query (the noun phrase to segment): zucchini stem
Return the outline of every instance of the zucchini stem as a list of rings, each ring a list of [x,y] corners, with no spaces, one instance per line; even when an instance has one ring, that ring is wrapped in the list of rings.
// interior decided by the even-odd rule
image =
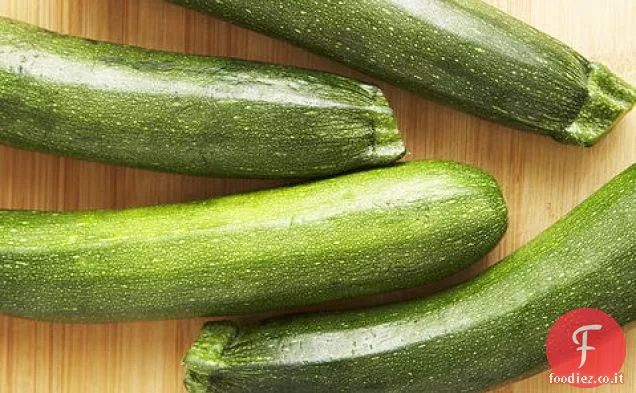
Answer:
[[[636,103],[636,88],[610,71],[606,66],[593,62],[588,79],[588,86],[589,95],[576,118],[563,134],[554,137],[561,142],[585,146],[592,146],[611,130]]]
[[[209,391],[210,382],[217,382],[220,377],[220,372],[225,366],[225,362],[221,360],[226,347],[232,342],[238,333],[237,326],[231,323],[224,322],[220,323],[208,323],[197,341],[192,348],[187,354],[183,360],[183,364],[187,364],[188,369],[184,382],[189,392],[194,393],[205,393]]]

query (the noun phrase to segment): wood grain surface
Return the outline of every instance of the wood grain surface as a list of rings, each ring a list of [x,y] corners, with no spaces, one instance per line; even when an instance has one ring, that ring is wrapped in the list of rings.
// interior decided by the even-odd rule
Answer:
[[[450,159],[474,164],[493,174],[502,185],[510,211],[510,227],[503,241],[486,259],[466,272],[435,286],[331,306],[364,305],[420,295],[469,277],[518,248],[551,224],[611,178],[636,161],[636,113],[627,116],[613,134],[591,149],[563,146],[547,138],[508,129],[438,105],[386,84],[382,83],[396,111],[411,154],[409,158]],[[183,393],[180,359],[197,334],[203,320],[101,325],[65,325],[42,323],[0,316],[0,393]],[[199,14],[181,9],[158,0],[0,0],[0,14],[36,24],[59,32],[153,48],[201,54],[226,55],[321,69],[370,80],[346,68],[292,46]],[[0,147],[0,208],[67,210],[99,208],[117,208],[202,199],[211,196],[271,186],[277,182],[209,179],[163,174],[111,166]],[[603,62],[632,82],[636,82],[636,0],[493,0],[495,5],[570,44],[591,59]],[[629,393],[636,391],[636,330],[628,333],[628,358],[624,367],[627,384],[587,390],[591,392]],[[575,392],[577,388],[549,385],[546,372],[529,379],[498,389],[496,393]]]

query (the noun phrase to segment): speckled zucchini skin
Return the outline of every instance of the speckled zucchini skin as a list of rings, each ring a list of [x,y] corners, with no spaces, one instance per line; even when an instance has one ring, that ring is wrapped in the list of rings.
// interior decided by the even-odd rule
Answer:
[[[141,168],[189,174],[234,177],[313,177],[330,175],[358,168],[388,164],[400,158],[405,152],[391,109],[379,88],[333,75],[289,67],[228,59],[160,52],[60,35],[0,17],[0,143],[22,148]]]
[[[493,178],[476,168],[449,162],[413,162],[297,186],[225,197],[197,203],[108,211],[57,213],[6,211],[0,213],[0,312],[31,318],[67,322],[96,322],[177,318],[251,313],[412,287],[439,279],[463,268],[479,259],[497,243],[507,227],[507,211],[500,191]]]
[[[188,370],[186,384],[191,393],[231,392],[296,393],[411,393],[431,392],[440,393],[476,392],[535,372],[547,367],[545,344],[549,328],[564,313],[580,307],[597,308],[611,314],[622,326],[636,320],[636,165],[606,185],[564,218],[532,241],[472,281],[425,299],[357,311],[303,316],[274,320],[259,326],[238,328],[228,323],[209,323],[183,361]]]
[[[622,115],[630,109],[636,100],[636,90],[601,65],[593,64],[564,44],[491,6],[476,0],[168,0],[174,3],[205,12],[273,36],[281,38],[341,62],[366,73],[471,113],[515,127],[549,135],[562,142],[590,146],[607,132]]]

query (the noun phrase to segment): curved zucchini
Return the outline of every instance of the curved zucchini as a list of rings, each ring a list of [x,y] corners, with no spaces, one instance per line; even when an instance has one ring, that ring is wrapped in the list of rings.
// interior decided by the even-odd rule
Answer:
[[[188,369],[186,384],[191,393],[231,392],[296,393],[344,393],[371,392],[384,393],[433,392],[438,393],[475,392],[546,368],[545,342],[550,327],[563,314],[576,308],[593,307],[607,312],[623,325],[636,320],[636,164],[605,186],[564,218],[535,239],[472,281],[425,299],[358,311],[303,316],[275,320],[260,326],[239,328],[227,323],[210,323],[183,361]]]
[[[515,127],[549,135],[562,142],[580,145],[592,145],[602,137],[636,102],[636,90],[601,65],[592,63],[566,45],[493,7],[478,0],[224,0],[168,0],[180,5],[209,13],[258,31],[281,38],[394,84],[476,115]]]
[[[297,186],[225,197],[202,202],[116,211],[57,213],[6,211],[0,213],[0,312],[31,318],[67,322],[94,322],[180,318],[213,315],[243,314],[303,305],[417,286],[451,274],[478,260],[498,242],[507,225],[506,208],[497,184],[490,176],[475,168],[451,162],[414,162]]]
[[[314,177],[330,175],[358,168],[388,164],[400,158],[405,152],[391,109],[379,88],[334,75],[289,67],[230,59],[196,56],[154,51],[60,35],[0,17],[0,143],[20,148],[41,151],[110,163],[185,174],[236,177]]]

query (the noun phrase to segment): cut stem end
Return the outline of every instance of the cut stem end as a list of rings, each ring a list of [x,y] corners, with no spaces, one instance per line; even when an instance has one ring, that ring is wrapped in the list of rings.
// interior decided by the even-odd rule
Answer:
[[[556,138],[560,142],[585,146],[592,146],[611,130],[634,105],[636,101],[636,88],[610,71],[607,67],[601,64],[593,63],[588,79],[588,86],[589,96],[580,111],[578,116],[562,135]]]

